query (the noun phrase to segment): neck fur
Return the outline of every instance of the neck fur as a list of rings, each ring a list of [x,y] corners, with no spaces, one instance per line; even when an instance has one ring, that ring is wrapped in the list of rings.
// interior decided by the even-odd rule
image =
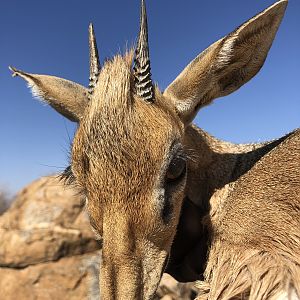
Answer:
[[[189,169],[187,183],[187,197],[197,206],[207,212],[210,198],[217,192],[223,189],[228,184],[233,185],[236,180],[251,169],[256,162],[262,157],[287,138],[290,134],[276,140],[262,143],[236,144],[231,143],[220,140],[210,135],[206,132],[192,125],[186,129],[186,146],[187,150],[190,155]]]

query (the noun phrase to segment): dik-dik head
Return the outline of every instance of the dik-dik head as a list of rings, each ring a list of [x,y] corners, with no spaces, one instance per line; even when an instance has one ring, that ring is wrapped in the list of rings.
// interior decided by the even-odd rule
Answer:
[[[103,262],[101,266],[100,288],[103,299],[150,299],[155,291],[168,260],[171,247],[176,231],[186,187],[191,179],[190,167],[196,162],[190,159],[190,149],[186,149],[186,129],[200,108],[211,103],[213,99],[226,95],[236,90],[253,77],[262,66],[284,13],[288,0],[281,0],[239,27],[227,36],[214,43],[191,62],[165,91],[161,92],[151,79],[145,2],[142,0],[140,32],[135,52],[131,51],[123,57],[117,55],[100,67],[96,42],[92,26],[90,26],[90,88],[53,76],[30,74],[11,67],[14,76],[19,76],[27,81],[34,94],[44,100],[65,117],[78,124],[71,151],[71,165],[67,172],[87,197],[87,208],[93,228],[103,239]]]

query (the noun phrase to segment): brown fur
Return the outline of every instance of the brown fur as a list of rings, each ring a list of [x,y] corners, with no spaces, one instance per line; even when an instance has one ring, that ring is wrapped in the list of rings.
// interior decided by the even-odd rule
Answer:
[[[90,217],[94,222],[96,231],[103,237],[103,252],[104,262],[102,266],[102,279],[105,278],[105,287],[102,283],[103,298],[108,299],[115,297],[119,299],[135,299],[140,297],[141,293],[147,297],[154,291],[161,273],[151,275],[151,268],[154,263],[160,265],[164,263],[166,256],[169,251],[173,235],[168,228],[176,226],[180,207],[174,209],[174,217],[167,226],[162,227],[159,206],[153,194],[160,176],[161,168],[169,153],[169,149],[175,137],[181,138],[183,128],[179,122],[175,123],[170,121],[175,117],[173,111],[168,111],[166,105],[160,101],[161,94],[156,90],[156,103],[152,106],[138,99],[132,92],[132,76],[130,66],[130,57],[125,59],[117,55],[112,61],[106,62],[102,69],[90,104],[85,111],[86,115],[81,122],[75,137],[72,153],[72,168],[79,185],[85,189],[88,200],[88,209]],[[143,265],[149,265],[147,272],[143,275]],[[155,279],[153,288],[149,281],[154,275]],[[125,280],[130,288],[122,284]],[[145,253],[151,258],[144,259]],[[182,194],[183,190],[177,193]],[[143,290],[143,286],[148,289]]]
[[[239,299],[246,295],[251,299],[278,299],[284,295],[300,295],[300,222],[299,218],[300,206],[300,170],[299,166],[300,160],[300,130],[297,130],[288,137],[257,162],[251,170],[242,176],[235,182],[224,187],[222,191],[218,191],[211,199],[211,211],[206,221],[211,231],[211,245],[205,277],[209,283],[210,289],[205,285],[199,284],[202,295],[199,299],[230,299],[234,297]]]
[[[137,95],[134,74],[131,68],[133,56],[131,51],[123,57],[118,55],[105,63],[96,79],[90,96],[86,96],[86,88],[49,76],[29,74],[12,68],[13,72],[28,81],[35,91],[61,113],[70,119],[79,123],[72,147],[72,164],[68,172],[87,198],[87,207],[92,226],[103,239],[103,262],[101,266],[100,287],[102,299],[151,299],[167,262],[167,271],[184,282],[201,278],[205,268],[204,281],[199,284],[200,292],[199,299],[272,299],[292,293],[299,296],[299,194],[300,188],[299,177],[299,130],[272,142],[261,144],[235,145],[218,140],[190,124],[198,109],[210,103],[215,98],[229,94],[251,79],[262,67],[285,11],[287,0],[281,0],[245,23],[230,34],[212,45],[191,62],[163,94],[156,88],[150,102]],[[174,179],[169,173],[178,161],[186,165]]]

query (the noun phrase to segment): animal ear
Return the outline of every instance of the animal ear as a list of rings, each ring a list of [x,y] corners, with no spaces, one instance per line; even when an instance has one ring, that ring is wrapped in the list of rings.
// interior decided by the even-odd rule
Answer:
[[[256,75],[264,63],[267,55],[284,14],[288,1],[286,0],[281,0],[268,8],[239,27],[227,36],[213,44],[194,59],[169,86],[163,94],[172,101],[173,101],[177,111],[183,121],[187,124],[194,118],[199,108],[211,103],[213,99],[227,95],[238,89]]]
[[[83,114],[85,109],[88,102],[88,89],[76,83],[60,78],[52,76],[26,73],[22,71],[16,69],[12,67],[9,67],[12,72],[13,72],[12,77],[19,76],[26,80],[29,86],[32,90],[33,95],[43,100],[54,108],[58,112],[70,120],[74,122],[79,122]]]

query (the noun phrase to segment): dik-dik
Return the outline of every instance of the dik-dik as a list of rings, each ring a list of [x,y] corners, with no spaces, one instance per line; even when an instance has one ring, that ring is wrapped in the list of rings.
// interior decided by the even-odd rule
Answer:
[[[199,299],[284,299],[288,297],[300,298],[300,130],[295,131],[277,140],[265,144],[236,145],[218,140],[191,124],[199,109],[209,104],[216,98],[228,95],[250,80],[262,67],[284,14],[288,0],[279,1],[245,23],[198,55],[163,92],[151,80],[147,22],[145,4],[142,0],[140,31],[136,48],[123,56],[117,55],[100,66],[94,30],[90,25],[90,88],[60,78],[46,75],[31,74],[12,68],[13,76],[19,76],[26,80],[34,93],[67,118],[79,124],[73,142],[71,152],[71,165],[63,174],[85,194],[91,224],[95,231],[103,240],[103,259],[100,272],[100,292],[102,299],[151,299],[165,270],[181,281],[199,280]]]

